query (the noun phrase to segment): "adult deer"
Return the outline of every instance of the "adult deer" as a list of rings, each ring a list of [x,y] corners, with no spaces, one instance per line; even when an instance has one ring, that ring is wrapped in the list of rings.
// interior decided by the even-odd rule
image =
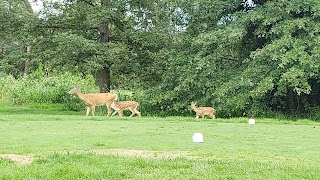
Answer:
[[[201,115],[203,119],[205,115],[209,115],[213,120],[215,117],[215,113],[214,115],[215,111],[214,108],[210,107],[196,107],[196,103],[195,102],[191,102],[191,107],[196,113],[196,119],[198,119],[200,115]]]
[[[108,109],[108,116],[110,115],[112,111],[111,107],[111,103],[117,99],[118,98],[117,94],[109,93],[91,93],[85,94],[80,91],[79,87],[75,87],[69,91],[68,94],[77,94],[79,98],[83,101],[86,106],[87,110],[86,111],[86,116],[88,116],[91,109],[91,112],[92,116],[95,116],[95,107],[97,106],[101,106],[106,105]]]
[[[128,117],[132,117],[136,114],[140,117],[141,117],[141,113],[137,110],[137,108],[139,104],[140,103],[138,103],[134,101],[123,101],[115,102],[116,101],[112,102],[111,107],[111,108],[115,110],[115,111],[112,115],[112,116],[116,114],[117,113],[118,113],[120,118],[121,117],[123,116],[123,110],[128,109],[130,110],[132,114]]]

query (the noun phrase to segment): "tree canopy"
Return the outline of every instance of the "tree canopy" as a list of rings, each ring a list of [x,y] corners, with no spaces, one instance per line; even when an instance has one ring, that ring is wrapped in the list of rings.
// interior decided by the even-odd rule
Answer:
[[[0,64],[1,71],[19,76],[27,72],[21,70],[23,66],[30,66],[31,72],[39,67],[45,68],[48,73],[64,71],[86,74],[93,74],[102,92],[115,88],[144,91],[139,97],[153,111],[171,114],[190,114],[190,101],[197,101],[199,105],[215,107],[219,115],[224,117],[241,116],[261,116],[276,112],[296,114],[307,113],[320,107],[320,63],[319,59],[320,53],[319,45],[320,2],[316,0],[294,0],[290,1],[278,0],[242,0],[162,1],[94,0],[67,0],[54,2],[44,1],[44,9],[36,16],[25,1],[1,0],[1,19],[0,32],[2,48],[0,60],[5,63]],[[32,44],[32,49],[29,53],[24,49]],[[29,58],[31,63],[24,63]]]

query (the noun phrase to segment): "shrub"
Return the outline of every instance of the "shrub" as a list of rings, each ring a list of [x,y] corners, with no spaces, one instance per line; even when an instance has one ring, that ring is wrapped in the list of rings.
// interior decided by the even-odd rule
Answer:
[[[83,107],[83,104],[79,98],[75,96],[67,94],[69,90],[77,85],[80,85],[83,91],[97,92],[97,88],[91,75],[84,77],[79,76],[68,73],[65,73],[52,76],[45,76],[39,77],[38,73],[37,75],[32,74],[28,77],[24,77],[19,79],[15,79],[9,75],[4,75],[0,78],[1,82],[0,86],[3,87],[0,89],[1,95],[1,99],[2,103],[13,104],[63,104],[64,109],[73,110],[78,110]]]
[[[2,104],[6,104],[10,102],[12,99],[11,94],[12,96],[12,92],[13,94],[16,86],[17,86],[17,82],[13,76],[4,74],[1,74],[0,77],[0,100]]]

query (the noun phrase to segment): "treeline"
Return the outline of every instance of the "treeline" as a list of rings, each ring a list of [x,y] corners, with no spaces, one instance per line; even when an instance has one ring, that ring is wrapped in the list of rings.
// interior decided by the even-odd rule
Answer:
[[[160,115],[190,115],[190,101],[196,101],[201,106],[214,106],[217,111],[217,117],[256,116],[272,116],[279,113],[298,116],[308,116],[319,117],[320,109],[320,2],[316,0],[294,0],[290,1],[274,0],[220,0],[184,1],[176,0],[166,1],[90,0],[68,0],[52,3],[45,0],[43,9],[38,13],[33,12],[28,1],[0,0],[0,35],[1,39],[0,70],[9,77],[19,80],[57,78],[61,80],[51,84],[59,95],[52,103],[66,103],[70,100],[59,100],[59,96],[65,98],[65,94],[59,94],[87,79],[98,89],[91,86],[84,90],[103,92],[117,90],[126,90],[133,92],[132,97],[138,100],[147,114]],[[75,75],[76,79],[69,81]],[[38,85],[45,82],[40,80]],[[72,109],[72,105],[67,106]]]

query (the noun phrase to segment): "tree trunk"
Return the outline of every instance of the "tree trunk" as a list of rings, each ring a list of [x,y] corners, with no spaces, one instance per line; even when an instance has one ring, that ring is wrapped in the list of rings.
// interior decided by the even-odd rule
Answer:
[[[100,90],[101,94],[103,92],[110,92],[110,69],[108,65],[107,65],[102,69],[101,69],[99,74],[100,76],[99,80],[100,86]]]
[[[33,45],[35,45],[37,42],[43,38],[43,36],[40,36],[34,39],[33,40],[30,44],[27,45],[26,52],[26,58],[24,68],[24,76],[28,76],[30,71],[29,69],[30,69],[29,67],[31,59],[31,52]]]
[[[26,54],[27,56],[25,62],[24,71],[24,75],[25,77],[28,76],[29,72],[30,56],[31,52],[31,45],[29,46],[27,46],[26,50]]]
[[[110,92],[110,65],[106,64],[100,71],[99,76],[100,74],[99,80],[100,92],[102,93],[106,92]],[[109,33],[108,24],[106,23],[102,23],[99,30],[100,32],[100,42],[103,43],[108,43],[109,41]]]
[[[30,57],[31,53],[32,44],[30,45],[28,45],[26,51],[27,56],[25,61],[24,72],[24,76],[28,76],[29,72]],[[32,6],[28,0],[23,0],[23,1],[25,4],[25,6],[29,13],[36,15],[35,14],[33,11]],[[36,39],[34,39],[33,41],[35,44],[36,40]]]

